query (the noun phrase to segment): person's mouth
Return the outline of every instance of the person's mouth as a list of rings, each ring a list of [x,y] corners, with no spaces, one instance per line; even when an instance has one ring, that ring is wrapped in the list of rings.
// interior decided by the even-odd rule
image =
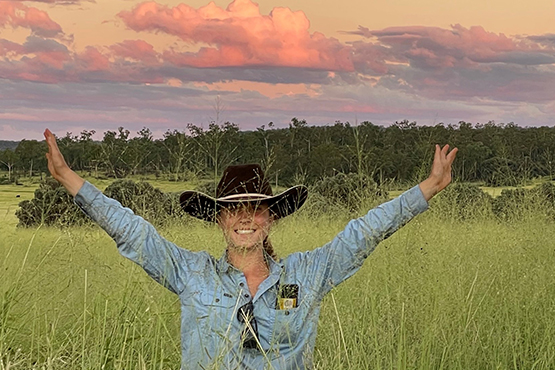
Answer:
[[[253,229],[236,229],[235,232],[240,235],[245,235],[252,234],[257,230]]]

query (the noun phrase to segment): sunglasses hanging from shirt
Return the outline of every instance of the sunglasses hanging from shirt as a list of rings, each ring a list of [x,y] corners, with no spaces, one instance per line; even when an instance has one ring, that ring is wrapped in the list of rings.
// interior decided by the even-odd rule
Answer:
[[[254,316],[254,306],[252,300],[246,304],[242,306],[238,309],[237,316],[239,322],[245,324],[245,326],[241,335],[242,343],[244,348],[258,349],[258,345],[259,341],[258,336],[258,329],[256,320]]]

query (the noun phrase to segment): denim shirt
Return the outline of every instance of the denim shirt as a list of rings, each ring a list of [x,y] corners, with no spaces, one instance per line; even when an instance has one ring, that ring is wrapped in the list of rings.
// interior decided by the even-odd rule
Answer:
[[[115,240],[120,254],[138,264],[155,280],[179,296],[181,308],[181,327],[182,369],[311,369],[321,302],[325,294],[359,270],[364,261],[380,241],[386,238],[415,216],[427,209],[428,204],[418,186],[368,212],[365,216],[352,220],[330,243],[311,251],[294,253],[277,262],[266,254],[270,275],[261,283],[255,296],[251,298],[244,274],[228,263],[225,255],[217,259],[205,252],[192,252],[181,248],[160,236],[153,226],[116,201],[105,196],[87,181],[75,196],[75,203]],[[245,348],[241,345],[241,335],[245,325],[237,319],[237,309],[251,301],[253,305],[259,340],[262,350]],[[279,309],[277,303],[279,288],[285,284],[298,285],[297,308]]]

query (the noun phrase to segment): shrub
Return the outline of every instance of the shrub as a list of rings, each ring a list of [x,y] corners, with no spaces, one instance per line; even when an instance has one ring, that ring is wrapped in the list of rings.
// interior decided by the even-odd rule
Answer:
[[[492,206],[493,198],[478,187],[478,186],[471,184],[453,183],[431,200],[430,211],[434,214],[443,217],[451,218],[460,221],[485,217],[491,216],[492,212]]]
[[[41,225],[54,226],[69,226],[90,223],[89,219],[73,201],[73,197],[54,179],[50,178],[43,181],[35,192],[33,199],[20,202],[16,215],[19,220],[18,226],[33,227]],[[130,180],[118,180],[107,187],[104,194],[119,201],[123,206],[131,209],[137,214],[154,224],[159,225],[183,215],[179,202],[179,193],[165,193],[146,182],[140,182],[136,183]]]
[[[217,183],[211,180],[203,183],[198,186],[197,186],[195,190],[215,198],[216,194]]]
[[[534,210],[535,214],[541,214],[545,215],[548,219],[555,220],[555,186],[552,182],[547,182],[539,185],[530,190],[530,194],[533,201],[535,205]]]
[[[23,227],[32,227],[39,226],[43,224],[49,226],[60,226],[81,225],[90,221],[87,217],[73,201],[73,197],[53,178],[49,178],[43,181],[35,191],[33,199],[23,201],[18,204],[20,208],[15,212],[19,220],[18,226]]]
[[[530,208],[533,204],[530,194],[530,191],[523,188],[519,188],[515,189],[504,189],[498,197],[494,199],[492,206],[492,210],[495,216],[500,219],[506,221],[517,219],[522,219],[524,215],[529,214]]]
[[[108,186],[104,192],[105,195],[119,201],[124,207],[128,207],[136,214],[141,216],[150,222],[157,225],[162,225],[171,219],[182,215],[182,211],[179,202],[179,193],[164,193],[159,189],[153,187],[149,182],[135,182],[131,180],[117,180]]]
[[[317,205],[321,212],[328,212],[332,209],[338,207],[342,208],[352,213],[365,210],[379,202],[384,201],[387,197],[387,192],[381,190],[372,178],[367,176],[351,173],[348,174],[340,173],[338,175],[323,178],[315,183],[310,189],[312,194],[310,201],[313,202],[311,208]]]

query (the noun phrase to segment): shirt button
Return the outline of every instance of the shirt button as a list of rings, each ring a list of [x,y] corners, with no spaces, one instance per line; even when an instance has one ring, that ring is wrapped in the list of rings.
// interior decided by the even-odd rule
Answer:
[[[244,287],[244,283],[242,282],[238,285],[240,285],[240,287]]]
[[[289,315],[289,311],[285,311],[285,315]]]
[[[249,294],[245,294],[245,296],[244,294],[245,298],[249,298]]]
[[[221,300],[218,298],[216,298],[215,301],[217,303]]]

